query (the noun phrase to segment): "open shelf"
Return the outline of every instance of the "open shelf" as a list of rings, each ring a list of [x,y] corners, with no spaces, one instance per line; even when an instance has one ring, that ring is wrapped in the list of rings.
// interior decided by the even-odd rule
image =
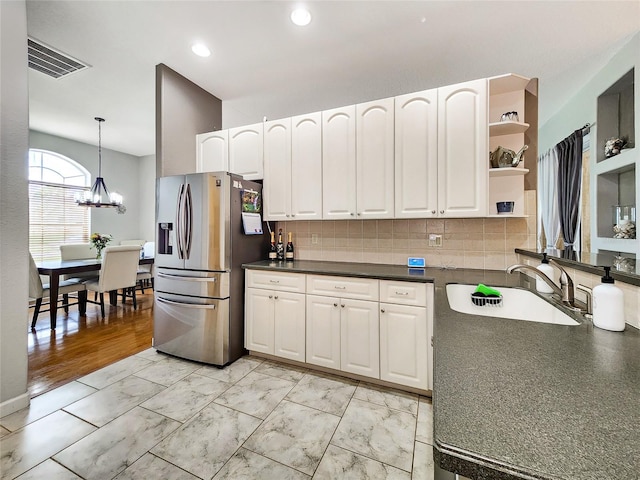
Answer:
[[[505,167],[501,168],[489,168],[489,177],[503,177],[523,175],[527,174],[529,171],[529,169],[516,167]]]
[[[597,98],[597,139],[595,147],[597,153],[596,162],[608,162],[616,156],[605,157],[605,144],[608,139],[613,138],[625,139],[627,143],[624,148],[632,150],[635,146],[635,116],[634,109],[635,105],[634,94],[634,69],[631,69]]]
[[[489,78],[490,95],[495,95],[522,90],[526,88],[531,79],[515,74],[511,73]]]
[[[528,129],[530,125],[528,123],[512,121],[505,121],[501,122],[495,122],[489,124],[489,128],[490,136],[498,136],[514,134],[523,133]]]

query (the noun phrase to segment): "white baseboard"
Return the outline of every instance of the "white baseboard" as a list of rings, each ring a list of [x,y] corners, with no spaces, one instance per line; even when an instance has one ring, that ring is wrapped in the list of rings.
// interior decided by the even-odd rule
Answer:
[[[25,391],[25,393],[0,403],[0,418],[10,414],[29,406],[30,400],[29,393]]]

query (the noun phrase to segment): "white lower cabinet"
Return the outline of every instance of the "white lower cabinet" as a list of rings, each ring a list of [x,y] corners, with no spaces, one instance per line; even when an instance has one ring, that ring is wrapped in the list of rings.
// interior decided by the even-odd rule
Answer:
[[[311,295],[307,295],[307,363],[335,369],[370,377],[379,378],[379,327],[378,302]]]
[[[429,364],[428,349],[427,313],[424,307],[380,303],[380,379],[422,389],[429,389],[428,380],[428,368]]]
[[[267,290],[255,288],[247,288],[245,298],[245,348],[251,351],[265,353],[303,362],[305,361],[305,295],[300,293],[294,293],[275,290]]]
[[[424,390],[432,389],[432,350],[431,343],[433,312],[427,305],[433,305],[433,284],[325,275],[299,274],[261,270],[247,270],[247,279],[245,315],[245,347],[251,351],[264,353],[305,363]]]
[[[340,320],[341,316],[339,299],[323,296],[307,295],[306,304],[306,362],[311,364],[339,370],[341,365],[340,356],[341,350],[340,343],[341,331]]]
[[[380,379],[379,332],[379,315],[377,302],[348,299],[343,299],[340,304],[341,310],[341,370],[347,372]]]

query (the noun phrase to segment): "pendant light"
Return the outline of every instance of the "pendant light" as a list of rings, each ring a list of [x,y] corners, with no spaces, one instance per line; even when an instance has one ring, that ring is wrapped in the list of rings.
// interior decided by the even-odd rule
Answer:
[[[90,191],[76,194],[75,201],[79,206],[94,207],[98,208],[103,207],[122,207],[122,196],[115,192],[110,193],[101,174],[102,151],[101,153],[101,123],[105,121],[103,118],[95,117],[99,127],[99,136],[98,153],[99,167],[98,174]]]

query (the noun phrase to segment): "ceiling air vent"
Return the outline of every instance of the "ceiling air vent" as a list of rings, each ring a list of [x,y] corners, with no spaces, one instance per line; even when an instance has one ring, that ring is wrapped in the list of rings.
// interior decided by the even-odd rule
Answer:
[[[86,68],[89,66],[38,41],[32,38],[28,38],[28,63],[29,67],[55,78],[59,78]]]

